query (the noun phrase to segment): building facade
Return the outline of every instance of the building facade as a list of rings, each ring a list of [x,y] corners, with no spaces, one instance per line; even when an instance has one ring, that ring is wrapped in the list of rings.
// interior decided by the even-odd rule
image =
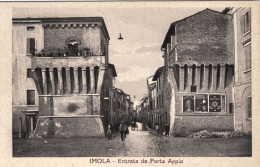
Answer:
[[[114,124],[114,129],[117,131],[122,120],[126,122],[131,121],[131,117],[133,109],[133,104],[131,101],[130,95],[126,94],[123,90],[114,87],[112,93],[111,91],[111,96],[113,96],[109,99],[112,99],[111,104],[111,105],[113,116],[111,119],[112,123],[113,126]]]
[[[229,12],[233,14],[234,19],[234,23],[235,47],[235,74],[234,97],[234,105],[235,113],[234,126],[236,131],[242,131],[251,134],[252,132],[252,98],[251,85],[252,83],[251,70],[252,69],[251,62],[251,8],[234,8]]]
[[[164,53],[165,70],[164,70],[162,99],[167,118],[165,120],[169,119],[170,127],[170,133],[176,135],[186,135],[192,132],[206,129],[211,130],[234,130],[234,112],[232,90],[234,82],[233,78],[234,74],[234,65],[233,24],[232,15],[222,13],[208,9],[205,10],[171,24],[163,42],[161,49]],[[157,79],[156,74],[154,79]],[[169,110],[169,115],[166,114]]]
[[[44,137],[63,136],[67,137],[76,136],[104,136],[108,122],[111,122],[110,118],[109,97],[109,91],[113,86],[113,79],[117,75],[113,64],[109,64],[108,53],[109,36],[103,18],[97,17],[79,17],[77,18],[21,18],[13,19],[13,122],[13,133],[14,137]]]

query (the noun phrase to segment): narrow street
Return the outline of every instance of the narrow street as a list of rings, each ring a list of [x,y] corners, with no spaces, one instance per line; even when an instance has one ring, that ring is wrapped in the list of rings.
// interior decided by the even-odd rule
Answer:
[[[139,122],[138,124],[139,130],[133,130],[129,127],[130,132],[125,141],[121,141],[120,134],[116,134],[113,140],[107,140],[107,138],[67,138],[45,139],[15,140],[13,142],[13,156],[16,157],[87,157],[210,157],[214,156],[218,157],[235,156],[251,156],[252,149],[251,138],[227,138],[229,139],[222,138],[202,139],[186,138],[164,137],[147,131],[143,131]]]
[[[90,156],[105,157],[156,157],[160,156],[158,146],[158,144],[154,142],[156,138],[160,138],[160,137],[150,134],[149,131],[145,131],[141,130],[142,124],[138,123],[139,130],[133,130],[129,127],[130,134],[126,137],[125,141],[121,141],[120,135],[119,133],[114,136],[113,140],[107,140],[107,138],[75,138],[43,139],[16,140],[14,139],[13,156],[37,156],[57,157],[70,156],[82,156],[86,157]]]

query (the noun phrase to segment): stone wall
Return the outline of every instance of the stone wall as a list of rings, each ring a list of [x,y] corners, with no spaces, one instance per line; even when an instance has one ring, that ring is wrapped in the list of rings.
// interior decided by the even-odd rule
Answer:
[[[104,131],[101,118],[100,116],[95,116],[91,117],[64,117],[44,118],[40,118],[38,121],[36,129],[33,136],[35,138],[49,138],[56,137],[54,138],[65,137],[104,137]]]
[[[84,95],[79,95],[77,96],[41,96],[40,95],[39,116],[70,116],[89,115],[100,115],[100,96]]]
[[[193,132],[195,132],[203,130],[225,131],[233,131],[234,129],[233,119],[234,119],[233,115],[229,114],[216,114],[218,115],[212,114],[192,114],[190,115],[176,115],[175,118],[174,128],[173,131],[173,135],[180,136],[185,136]]]

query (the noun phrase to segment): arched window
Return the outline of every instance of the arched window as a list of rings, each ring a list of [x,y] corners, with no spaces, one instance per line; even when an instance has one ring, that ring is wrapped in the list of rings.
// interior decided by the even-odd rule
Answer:
[[[70,38],[66,40],[66,45],[68,49],[68,55],[71,56],[78,56],[79,52],[78,51],[78,45],[81,45],[81,42],[78,38],[74,37],[70,37]]]
[[[78,56],[78,42],[74,40],[71,40],[68,44],[68,48],[69,56]]]

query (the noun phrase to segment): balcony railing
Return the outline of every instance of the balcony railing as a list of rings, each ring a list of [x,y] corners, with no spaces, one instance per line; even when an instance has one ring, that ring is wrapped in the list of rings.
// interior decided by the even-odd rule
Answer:
[[[46,51],[43,49],[42,51],[38,52],[35,50],[31,50],[30,53],[31,56],[40,57],[81,57],[79,56],[84,57],[95,56],[99,56],[99,54],[98,54],[94,52],[89,49],[85,48],[85,49],[73,51],[69,50],[55,49],[50,50]],[[106,54],[103,50],[100,55],[102,56],[104,56]]]

